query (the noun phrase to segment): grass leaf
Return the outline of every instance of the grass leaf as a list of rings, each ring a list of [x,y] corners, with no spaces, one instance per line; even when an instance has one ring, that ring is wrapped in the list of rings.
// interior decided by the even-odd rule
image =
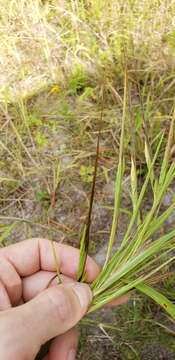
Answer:
[[[174,133],[175,119],[175,109],[174,109],[171,121],[168,137],[167,143],[166,147],[162,164],[161,168],[160,177],[160,183],[162,183],[166,174],[166,172],[168,165],[171,153],[171,149],[173,144]]]
[[[149,286],[144,283],[143,283],[136,285],[136,289],[137,289],[143,293],[151,298],[158,304],[174,319],[175,319],[175,305],[168,299],[162,294],[156,290]]]
[[[125,125],[126,117],[127,97],[127,72],[125,69],[125,77],[124,90],[123,111],[121,130],[120,144],[119,157],[118,169],[117,171],[115,183],[115,190],[114,207],[112,224],[109,242],[107,251],[106,260],[104,266],[104,268],[107,264],[109,260],[115,239],[118,223],[120,211],[121,194],[122,186],[122,180],[124,169],[124,143]]]

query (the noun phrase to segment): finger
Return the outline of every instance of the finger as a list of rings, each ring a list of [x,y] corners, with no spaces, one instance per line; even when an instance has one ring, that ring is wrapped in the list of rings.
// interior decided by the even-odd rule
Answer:
[[[0,337],[4,331],[8,342],[10,339],[10,346],[7,350],[13,352],[12,354],[8,353],[8,359],[16,358],[14,354],[21,354],[21,358],[31,359],[31,358],[36,356],[42,344],[57,336],[66,332],[74,326],[83,316],[86,312],[92,299],[92,295],[89,286],[85,284],[76,283],[76,285],[74,284],[61,285],[57,287],[52,287],[44,291],[32,300],[21,306],[2,313],[0,324]],[[10,330],[15,328],[15,332]]]
[[[10,299],[6,290],[2,282],[0,282],[0,311],[8,309],[12,306],[11,305]]]
[[[23,283],[23,298],[25,302],[30,300],[36,296],[41,292],[47,288],[52,286],[56,286],[57,284],[56,273],[54,272],[44,271],[40,271],[30,276],[23,278],[22,285]],[[74,282],[76,281],[71,278],[69,278],[63,275],[60,275],[61,279],[64,284],[67,283]]]
[[[22,281],[23,285],[23,296],[24,302],[28,301],[35,297],[36,296],[45,289],[52,286],[56,286],[57,285],[57,281],[55,272],[41,271],[37,272],[37,273],[22,279],[24,280]],[[118,298],[114,300],[110,303],[105,306],[106,307],[114,307],[116,306],[127,302],[129,298],[129,295],[125,295],[123,296]],[[67,277],[63,275],[61,275],[61,279],[64,284],[67,283],[74,282],[76,281],[71,278]]]
[[[72,329],[67,332],[66,333],[55,338],[51,344],[48,356],[49,360],[75,360],[76,358],[77,349],[78,343],[78,331],[74,329]]]
[[[18,303],[18,306],[24,304],[24,302],[23,298],[21,298]]]
[[[4,257],[0,257],[0,279],[4,286],[7,291],[9,297],[12,305],[17,305],[21,297],[22,293],[22,282],[19,275],[18,274],[15,269],[10,262],[5,259]]]
[[[16,269],[20,276],[28,276],[40,270],[55,271],[55,264],[50,240],[35,238],[15,244],[14,244],[0,250],[0,256],[3,256],[11,262],[11,263]],[[60,272],[70,277],[76,278],[78,268],[79,260],[79,250],[67,245],[57,244],[59,243],[54,243],[57,256],[59,264]],[[95,261],[88,256],[86,266],[87,282],[91,282],[95,279],[99,272],[99,268]]]

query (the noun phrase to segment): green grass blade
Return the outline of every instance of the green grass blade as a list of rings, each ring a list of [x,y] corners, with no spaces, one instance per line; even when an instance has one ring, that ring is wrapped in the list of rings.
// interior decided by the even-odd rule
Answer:
[[[89,313],[95,311],[99,309],[110,302],[111,301],[121,296],[122,296],[127,293],[135,287],[138,283],[143,281],[143,279],[137,279],[133,281],[132,281],[129,283],[125,285],[124,285],[117,290],[112,292],[112,294],[110,297],[110,299],[108,295],[102,297],[102,299],[98,300],[94,303],[93,302],[88,312]]]
[[[138,255],[131,259],[127,261],[125,265],[120,268],[115,272],[109,276],[108,277],[105,282],[96,292],[96,294],[100,293],[112,286],[119,280],[124,276],[128,275],[129,273],[135,269],[140,267],[143,264],[147,262],[155,256],[156,256],[160,249],[165,252],[168,247],[171,246],[173,250],[175,239],[175,230],[172,230],[172,231],[156,240],[145,250],[142,250]],[[115,262],[115,255],[114,255],[112,260]]]
[[[11,233],[17,224],[17,221],[13,222],[13,223],[9,225],[5,225],[5,229],[1,235],[0,236],[0,243],[2,244],[4,241]]]
[[[98,295],[93,290],[94,296],[93,302],[90,308],[89,312],[94,311],[100,308],[106,304],[119,297],[126,294],[128,291],[132,290],[137,287],[137,286],[153,276],[154,274],[158,272],[165,266],[175,259],[175,257],[172,257],[145,275],[138,276],[140,275],[136,274],[136,279],[132,279],[124,277],[121,281],[115,284],[114,285],[110,290],[110,288],[106,291],[103,292],[102,291],[100,295]]]
[[[145,140],[145,158],[147,165],[148,170],[150,169],[150,178],[152,189],[154,189],[154,184],[155,178],[153,166],[152,168],[151,165],[152,161],[151,158],[149,146],[147,140]],[[151,169],[149,168],[151,167]]]
[[[175,209],[175,204],[174,202],[171,206],[158,217],[156,219],[154,218],[152,222],[151,222],[147,232],[144,237],[144,241],[145,241],[150,238],[153,234],[155,234],[158,229],[160,229],[161,225],[163,225],[163,224],[168,218]]]
[[[149,286],[144,283],[139,283],[141,284],[136,285],[136,289],[138,289],[138,290],[151,298],[158,304],[174,319],[175,319],[175,305],[168,299],[162,294],[156,290]]]
[[[137,173],[135,157],[132,154],[131,159],[131,176],[130,174],[131,178],[131,197],[133,209],[133,213],[135,211],[137,202],[138,200],[137,182]],[[138,217],[139,219],[139,215],[138,213]]]
[[[131,143],[131,168],[130,172],[131,186],[131,195],[132,205],[133,211],[135,211],[137,202],[138,200],[138,177],[137,170],[136,151],[136,124],[135,115],[134,117],[132,113],[131,94],[131,89],[129,86],[129,92],[128,90],[129,97],[128,95],[129,119],[130,123]],[[141,224],[140,223],[140,211],[138,214],[137,221],[137,225]]]
[[[114,206],[113,217],[110,236],[108,246],[106,258],[105,262],[104,267],[106,267],[110,257],[112,249],[115,239],[118,223],[120,211],[121,194],[122,186],[122,180],[124,168],[124,141],[125,125],[126,117],[127,97],[127,72],[125,72],[124,94],[123,107],[122,124],[120,142],[119,156],[119,160],[115,183],[115,191]]]
[[[150,166],[146,177],[143,185],[134,211],[129,224],[125,235],[122,241],[122,246],[125,245],[128,241],[130,237],[131,231],[136,221],[140,208],[142,202],[150,179],[150,175],[153,167],[157,158],[163,140],[163,136],[165,135],[162,134],[158,144],[156,152],[153,158],[152,162]]]
[[[161,226],[168,217],[172,212],[174,208],[174,205],[170,206],[161,216],[157,218],[156,212],[160,205],[162,199],[170,183],[173,179],[175,175],[174,164],[172,164],[169,169],[166,177],[163,184],[157,188],[157,192],[154,198],[153,205],[140,226],[136,229],[135,234],[130,237],[128,237],[129,243],[127,241],[123,246],[123,242],[120,247],[116,252],[111,260],[108,264],[107,268],[104,268],[101,273],[96,280],[94,284],[94,288],[100,287],[109,277],[111,273],[118,268],[122,266],[130,259],[131,259],[138,250]],[[149,180],[149,174],[146,179]]]
[[[162,163],[160,175],[160,183],[162,183],[166,174],[166,172],[168,165],[170,157],[172,145],[173,145],[174,134],[175,120],[175,109],[174,109],[170,126],[169,132],[168,139],[165,151],[164,156]]]
[[[87,227],[86,223],[83,228],[82,234],[80,242],[80,254],[79,265],[77,275],[77,281],[81,281],[81,280],[83,276],[85,266],[86,258],[85,240],[87,228]]]
[[[134,252],[135,254],[139,248],[145,241],[145,234],[149,228],[150,230],[151,228],[151,221],[155,219],[156,219],[156,213],[160,206],[161,202],[162,199],[168,187],[174,178],[175,176],[175,164],[172,164],[169,170],[165,179],[164,183],[157,188],[157,193],[154,194],[154,198],[153,205],[151,209],[147,214],[144,221],[143,221],[142,225],[138,231],[137,235],[132,239],[131,248],[131,252],[129,253],[129,257],[133,256]]]
[[[143,93],[141,92],[141,88],[139,82],[140,81],[137,81],[137,85],[138,93],[140,101],[140,105],[142,116],[142,123],[143,133],[145,141],[145,157],[148,169],[151,165],[152,159],[152,152],[149,140],[148,128],[147,123],[147,118],[145,113],[145,109],[143,98]],[[153,190],[155,178],[154,170],[152,167],[150,173],[150,179],[152,188]],[[147,99],[147,100],[149,104],[149,95]],[[149,107],[148,103],[147,106]]]

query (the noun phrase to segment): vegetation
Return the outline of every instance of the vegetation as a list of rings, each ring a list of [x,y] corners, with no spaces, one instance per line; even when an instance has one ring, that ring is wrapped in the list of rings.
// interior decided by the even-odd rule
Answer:
[[[160,174],[155,175],[154,166],[159,153],[163,138],[163,134],[159,134],[157,148],[155,155],[151,159],[150,150],[150,145],[147,141],[147,135],[145,132],[145,159],[148,169],[142,186],[139,193],[137,186],[136,154],[132,152],[131,163],[131,195],[133,208],[129,223],[127,227],[126,232],[119,247],[112,257],[111,256],[113,246],[118,225],[121,204],[122,178],[124,175],[124,137],[125,121],[127,117],[127,72],[125,72],[125,80],[123,106],[122,126],[120,143],[118,167],[115,184],[115,189],[113,219],[105,263],[101,272],[92,285],[93,294],[94,296],[92,305],[89,311],[93,311],[103,306],[118,297],[124,295],[130,290],[135,288],[149,296],[153,299],[160,305],[175,319],[175,306],[171,301],[151,287],[146,283],[149,281],[153,282],[155,275],[159,272],[159,279],[161,279],[160,272],[162,268],[166,266],[175,259],[173,252],[175,245],[175,231],[173,230],[151,242],[151,240],[175,207],[174,201],[163,213],[159,214],[162,200],[167,190],[175,178],[175,166],[174,162],[169,164],[173,144],[175,113],[173,110],[168,138],[160,170]],[[90,231],[92,205],[94,194],[99,148],[99,136],[98,138],[95,171],[88,216],[83,233],[81,241],[78,280],[85,279],[86,275],[85,270],[85,264],[88,251]],[[150,181],[152,189],[152,207],[146,212],[142,210],[142,220],[140,216],[141,206]]]
[[[128,331],[125,325],[125,305],[120,307],[121,318],[116,318],[122,328],[122,339],[130,344],[139,353],[139,349],[149,336],[150,329],[147,320],[158,322],[161,326],[155,325],[156,330],[150,334],[159,344],[168,345],[174,352],[172,328],[174,324],[169,317],[174,314],[174,291],[172,283],[174,274],[173,254],[170,250],[174,248],[174,144],[174,135],[172,130],[168,133],[174,122],[174,62],[175,40],[174,25],[175,1],[142,0],[110,1],[104,0],[75,1],[43,0],[0,1],[1,44],[0,49],[1,70],[0,75],[0,185],[0,244],[3,245],[32,236],[46,236],[78,247],[80,232],[86,222],[92,183],[98,133],[100,127],[100,140],[95,191],[90,233],[89,252],[95,255],[110,240],[104,267],[99,277],[93,285],[94,298],[91,310],[96,309],[110,300],[113,295],[118,296],[125,291],[137,289],[133,294],[133,308],[127,307],[131,323],[145,330],[143,339],[136,336],[132,326]],[[140,309],[140,300],[136,301],[140,292],[150,296],[163,307],[163,311],[141,295],[142,304],[147,304]],[[83,278],[83,265],[78,277]],[[115,194],[111,191],[115,181]],[[100,315],[95,326],[101,322]],[[164,310],[168,310],[170,315],[165,315]],[[134,322],[139,312],[139,320]],[[116,242],[119,247],[116,253]]]

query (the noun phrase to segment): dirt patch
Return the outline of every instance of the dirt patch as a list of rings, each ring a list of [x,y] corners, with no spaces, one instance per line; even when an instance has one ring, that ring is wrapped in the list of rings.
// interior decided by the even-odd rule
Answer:
[[[160,344],[153,344],[151,345],[146,347],[142,350],[141,351],[141,359],[146,360],[150,360],[154,359],[159,360],[173,360],[174,358],[175,353],[173,353],[164,347],[160,346]]]

